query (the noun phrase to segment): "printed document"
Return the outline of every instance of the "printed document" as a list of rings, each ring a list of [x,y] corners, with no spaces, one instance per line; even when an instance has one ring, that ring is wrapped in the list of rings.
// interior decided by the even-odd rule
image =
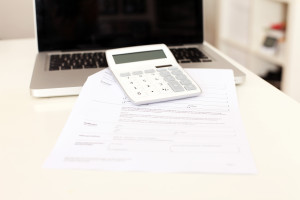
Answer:
[[[80,169],[90,169],[117,171],[202,173],[243,173],[252,174],[257,172],[252,158],[239,112],[233,74],[232,70],[190,69],[185,69],[202,89],[202,94],[197,97],[139,106],[132,105],[107,68],[89,77],[83,87],[79,97],[59,138],[51,154],[46,161],[44,167],[49,168]]]

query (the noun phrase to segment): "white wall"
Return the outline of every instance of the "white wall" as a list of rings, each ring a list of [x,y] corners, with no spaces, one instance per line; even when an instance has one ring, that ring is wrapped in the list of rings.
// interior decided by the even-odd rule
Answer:
[[[0,0],[0,39],[4,39],[25,38],[34,37],[34,31],[33,8],[33,0]]]
[[[204,37],[206,41],[215,46],[216,45],[216,41],[217,35],[216,37],[217,31],[217,23],[219,11],[217,0],[203,0],[204,19]]]

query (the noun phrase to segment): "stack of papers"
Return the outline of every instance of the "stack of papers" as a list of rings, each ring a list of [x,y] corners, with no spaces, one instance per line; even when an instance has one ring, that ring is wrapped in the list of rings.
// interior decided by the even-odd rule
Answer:
[[[232,70],[185,69],[199,85],[203,91],[200,96],[178,100],[139,106],[132,105],[107,68],[89,77],[83,87],[79,97],[53,151],[45,163],[45,168],[84,169],[92,169],[116,171],[170,172],[233,173],[256,173],[255,167],[245,135],[238,107],[233,74]]]

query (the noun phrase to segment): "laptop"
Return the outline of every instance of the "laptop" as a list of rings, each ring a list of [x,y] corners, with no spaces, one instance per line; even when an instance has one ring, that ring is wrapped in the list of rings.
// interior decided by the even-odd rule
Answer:
[[[203,43],[203,9],[202,0],[80,0],[34,0],[35,6],[36,35],[38,51],[30,85],[31,95],[35,97],[48,97],[57,96],[78,95],[87,77],[107,67],[105,56],[105,50],[115,48],[142,45],[164,43],[168,46],[182,67],[191,68],[224,68],[233,69],[236,83],[241,84],[245,78],[245,74],[239,70]]]

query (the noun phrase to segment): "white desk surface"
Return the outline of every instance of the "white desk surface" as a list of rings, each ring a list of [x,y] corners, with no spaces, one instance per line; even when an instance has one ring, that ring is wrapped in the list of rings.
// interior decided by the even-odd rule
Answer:
[[[0,199],[7,200],[14,199],[43,200],[92,199],[103,200],[120,199],[137,200],[186,200],[199,199],[258,200],[263,199],[300,200],[300,104],[290,98],[241,66],[238,66],[247,73],[247,80],[243,85],[237,86],[237,91],[240,108],[248,139],[258,171],[257,175],[201,174],[187,174],[181,173],[173,174],[151,173],[118,172],[78,170],[53,170],[41,168],[43,163],[55,144],[77,97],[68,97],[37,99],[30,96],[29,89],[31,75],[37,50],[33,39],[0,41],[0,136]]]

